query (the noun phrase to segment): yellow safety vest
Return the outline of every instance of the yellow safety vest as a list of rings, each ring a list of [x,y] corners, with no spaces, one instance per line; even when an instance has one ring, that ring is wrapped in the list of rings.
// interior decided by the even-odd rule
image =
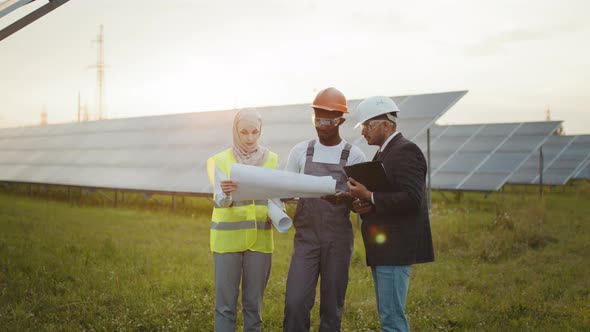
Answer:
[[[221,253],[238,252],[248,250],[267,253],[272,253],[274,246],[271,225],[268,216],[267,200],[259,201],[234,201],[230,207],[213,207],[210,235],[210,247],[213,252]],[[219,168],[229,180],[232,164],[237,162],[230,147],[208,159],[207,164],[207,169],[210,181],[214,184],[215,167]],[[278,162],[278,157],[276,153],[269,151],[267,159],[262,166],[263,168],[276,169]]]

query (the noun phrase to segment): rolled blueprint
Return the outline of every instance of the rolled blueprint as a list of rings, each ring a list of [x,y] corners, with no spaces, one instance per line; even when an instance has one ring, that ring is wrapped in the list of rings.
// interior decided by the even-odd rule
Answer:
[[[272,223],[277,230],[281,233],[284,233],[288,231],[292,225],[292,221],[290,217],[278,206],[274,204],[269,204],[268,209],[268,213]]]
[[[239,187],[232,193],[233,201],[250,200],[256,200],[276,198],[298,198],[319,197],[324,195],[335,194],[336,190],[336,181],[330,176],[315,176],[290,172],[234,163],[231,169],[230,176],[231,180],[237,183]]]

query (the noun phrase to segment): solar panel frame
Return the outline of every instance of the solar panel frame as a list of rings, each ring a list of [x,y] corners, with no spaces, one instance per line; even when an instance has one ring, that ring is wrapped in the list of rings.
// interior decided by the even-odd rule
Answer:
[[[433,189],[475,191],[498,191],[506,181],[507,175],[512,173],[521,163],[531,153],[559,126],[561,122],[556,122],[506,123],[441,126],[433,126],[431,132],[435,134],[431,138],[431,177]],[[422,134],[416,141],[426,154],[425,147],[426,136]]]
[[[501,145],[475,170],[457,187],[457,189],[473,191],[487,190],[496,191],[500,189],[512,175],[526,160],[534,151],[538,149],[557,128],[561,125],[561,121],[548,121],[544,122],[527,122],[521,123]],[[488,186],[482,185],[482,179],[487,179]],[[493,167],[497,164],[502,166]],[[498,163],[499,159],[502,163]]]
[[[543,168],[543,183],[549,185],[565,185],[574,176],[590,156],[590,135],[561,136],[551,135],[543,146],[544,167]],[[539,184],[540,180],[539,169],[538,153],[531,156],[527,161],[515,174],[510,180],[509,183],[532,184]]]
[[[523,164],[513,175],[508,182],[518,184],[532,184],[538,178],[540,163],[540,153],[538,152],[530,155],[528,159]],[[554,161],[573,140],[573,137],[563,137],[557,140],[553,140],[552,140],[551,136],[543,146],[543,156],[544,168],[545,168]]]

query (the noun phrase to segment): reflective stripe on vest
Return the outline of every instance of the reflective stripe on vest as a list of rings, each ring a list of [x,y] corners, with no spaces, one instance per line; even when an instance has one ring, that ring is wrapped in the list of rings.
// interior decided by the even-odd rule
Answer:
[[[230,207],[221,207],[216,205],[213,210],[211,225],[211,251],[220,253],[235,252],[248,250],[271,253],[274,247],[270,222],[267,221],[268,217],[268,200],[257,200],[255,201],[234,201]],[[231,148],[219,153],[209,159],[207,164],[211,163],[225,174],[227,178],[231,178],[231,165],[236,162]],[[276,169],[278,162],[278,156],[273,152],[269,152],[268,158],[262,166],[264,168]]]
[[[256,229],[271,229],[270,222],[256,221],[240,221],[238,222],[211,222],[211,229],[222,230],[236,230],[254,228],[256,223]]]
[[[242,206],[254,204],[258,206],[266,206],[268,205],[268,201],[266,200],[257,200],[255,201],[242,201],[232,202],[232,205],[230,206],[235,207]],[[214,204],[216,208],[220,208],[222,207],[218,205],[216,201]]]

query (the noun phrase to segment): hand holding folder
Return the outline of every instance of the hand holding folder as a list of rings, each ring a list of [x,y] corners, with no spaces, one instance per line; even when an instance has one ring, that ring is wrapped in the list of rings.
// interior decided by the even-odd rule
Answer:
[[[373,161],[369,162],[365,162],[343,167],[348,177],[351,177],[365,186],[369,191],[373,192],[377,191],[378,192],[389,191],[391,186],[382,163],[378,161]]]

